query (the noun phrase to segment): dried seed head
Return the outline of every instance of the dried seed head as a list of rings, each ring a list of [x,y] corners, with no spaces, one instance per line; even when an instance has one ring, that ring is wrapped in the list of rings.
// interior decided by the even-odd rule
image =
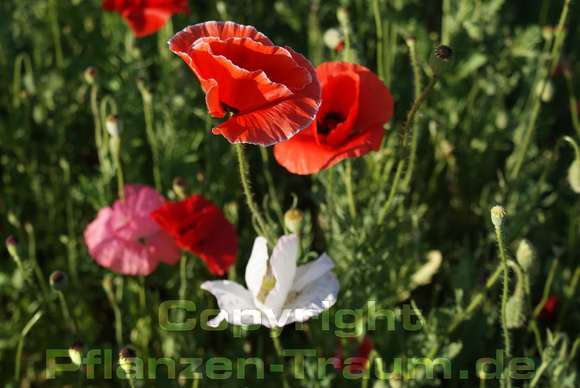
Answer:
[[[490,212],[491,214],[491,218],[492,222],[496,228],[501,226],[503,222],[503,220],[506,215],[507,214],[505,210],[502,206],[497,205],[492,208]]]
[[[455,57],[453,51],[449,46],[443,45],[439,45],[433,51],[429,62],[435,78],[438,78],[452,69],[455,61]]]
[[[50,286],[56,291],[61,291],[67,287],[68,283],[68,278],[66,274],[62,271],[58,270],[55,270],[50,274],[49,279]]]

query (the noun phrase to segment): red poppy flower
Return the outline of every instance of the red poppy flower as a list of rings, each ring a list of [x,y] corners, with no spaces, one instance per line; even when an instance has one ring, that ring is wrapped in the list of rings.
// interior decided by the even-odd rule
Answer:
[[[374,345],[369,335],[366,335],[357,347],[354,357],[345,358],[342,344],[340,342],[334,355],[333,364],[335,369],[341,370],[345,367],[349,375],[353,375],[361,373],[364,373],[371,353],[374,349]],[[352,342],[355,340],[355,336],[348,339]]]
[[[182,58],[188,64],[200,81],[207,93],[206,102],[212,117],[223,117],[230,113],[229,119],[213,129],[214,134],[222,134],[232,143],[249,143],[267,146],[287,139],[310,124],[314,118],[320,104],[320,88],[314,68],[308,60],[288,47],[275,46],[268,38],[253,27],[236,24],[232,22],[218,22],[212,21],[190,26],[178,33],[168,42],[171,50]]]
[[[346,158],[363,156],[372,150],[379,150],[385,132],[384,125],[392,116],[394,105],[393,99],[388,89],[380,79],[368,69],[359,65],[343,62],[326,62],[316,68],[322,88],[322,102],[316,118],[310,126],[286,142],[275,144],[274,151],[275,159],[290,172],[303,175],[315,173],[327,168]]]
[[[238,246],[237,235],[234,227],[226,218],[220,209],[207,199],[199,195],[193,195],[186,199],[176,202],[166,202],[150,215],[161,227],[167,233],[172,236],[180,247],[197,255],[205,261],[209,271],[214,274],[223,275],[235,261],[237,254]]]
[[[548,321],[555,321],[558,316],[558,308],[559,300],[556,295],[550,295],[547,300],[543,308],[539,313],[538,318]]]
[[[187,6],[187,0],[104,0],[101,7],[108,12],[119,11],[122,17],[127,20],[136,37],[140,38],[154,33],[163,27],[172,15],[178,13],[189,13],[189,9]]]

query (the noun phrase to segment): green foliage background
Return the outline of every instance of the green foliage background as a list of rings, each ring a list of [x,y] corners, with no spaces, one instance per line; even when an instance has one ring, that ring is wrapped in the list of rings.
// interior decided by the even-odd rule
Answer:
[[[503,386],[503,379],[478,380],[474,367],[478,358],[493,358],[505,346],[500,321],[501,279],[485,291],[485,282],[501,263],[488,209],[499,203],[508,210],[503,232],[508,256],[514,257],[520,240],[526,237],[537,249],[537,273],[526,301],[532,308],[547,294],[559,297],[558,313],[554,320],[540,319],[528,311],[526,325],[510,331],[513,356],[533,358],[538,377],[514,382],[515,386],[572,387],[580,385],[577,356],[579,317],[579,202],[566,177],[575,152],[562,138],[567,135],[579,141],[580,129],[573,109],[579,77],[548,76],[560,53],[578,71],[578,6],[571,3],[560,51],[550,51],[555,38],[545,27],[557,25],[565,2],[550,0],[525,1],[481,0],[452,1],[386,0],[326,1],[190,1],[191,13],[176,15],[159,33],[137,40],[117,13],[103,13],[99,1],[1,1],[0,5],[0,229],[2,236],[15,235],[26,272],[36,280],[35,260],[45,277],[58,268],[69,274],[69,286],[63,293],[79,330],[75,337],[62,317],[56,293],[50,292],[50,303],[40,296],[41,284],[31,288],[5,250],[0,261],[0,385],[15,386],[126,386],[120,379],[106,380],[98,370],[94,380],[82,380],[83,373],[61,373],[55,380],[45,381],[46,349],[67,349],[72,339],[80,336],[89,349],[114,349],[131,343],[142,357],[258,357],[274,363],[276,354],[267,329],[242,330],[166,332],[157,325],[157,307],[162,300],[177,299],[180,269],[163,265],[144,281],[114,274],[96,264],[88,254],[81,234],[100,208],[116,200],[115,171],[109,154],[100,168],[94,130],[114,108],[123,119],[122,154],[125,182],[154,185],[154,166],[158,166],[163,196],[175,200],[170,184],[177,175],[186,178],[189,190],[212,199],[235,224],[240,236],[240,256],[229,277],[241,282],[255,234],[239,181],[234,148],[222,137],[212,135],[210,128],[220,121],[208,116],[201,86],[181,59],[167,49],[166,41],[185,26],[209,20],[229,20],[254,26],[279,46],[289,45],[316,64],[343,59],[346,54],[326,48],[321,37],[328,28],[346,28],[351,42],[351,59],[370,68],[383,79],[395,98],[395,113],[380,151],[311,176],[293,176],[276,164],[268,148],[266,161],[258,147],[246,146],[255,197],[281,235],[284,229],[274,208],[277,200],[285,211],[294,203],[306,213],[302,263],[325,250],[334,261],[342,291],[329,316],[342,309],[362,309],[362,316],[344,318],[370,336],[388,372],[397,358],[445,357],[451,360],[453,376],[406,375],[406,382],[376,379],[351,381],[330,366],[320,380],[315,359],[305,358],[305,379],[295,379],[292,359],[286,358],[286,378],[292,386],[453,386]],[[394,175],[401,158],[402,128],[415,98],[415,88],[424,89],[432,75],[427,62],[433,47],[441,42],[455,48],[455,69],[441,78],[421,108],[410,133],[417,146],[415,169],[405,168],[402,183]],[[340,343],[352,357],[358,340],[339,338],[335,321],[326,331],[318,318],[301,327],[286,327],[280,339],[285,349],[315,349],[318,357],[332,357]],[[367,301],[376,301],[378,308],[397,309],[408,303],[422,312],[422,330],[405,331],[399,318],[394,329],[379,319],[375,330],[368,330]],[[199,320],[202,309],[217,307],[213,296],[199,289],[199,284],[212,277],[198,259],[188,260],[188,297],[199,307],[192,317]],[[101,282],[111,280],[122,317],[124,343],[115,343],[114,312]],[[440,251],[443,263],[431,279],[419,283],[412,277],[425,263],[429,251]],[[264,381],[249,373],[245,380],[230,379],[227,386],[279,386],[282,376],[266,372]],[[147,134],[142,91],[152,92],[153,132]],[[450,333],[449,326],[481,291],[481,304]],[[137,381],[138,386],[183,386],[159,372],[157,381]],[[83,74],[90,65],[98,70],[96,88],[87,83]],[[411,66],[408,36],[416,37],[417,66]],[[14,378],[16,349],[22,337],[21,373]],[[22,338],[23,329],[38,310],[44,314]],[[340,25],[336,15],[341,5],[348,10],[348,23]],[[554,90],[549,99],[539,99],[545,79]],[[139,310],[139,290],[146,289],[147,310]],[[205,378],[198,386],[220,386],[224,383]],[[152,157],[151,140],[158,144],[158,162]],[[379,216],[392,193],[392,201],[381,221]],[[469,370],[469,378],[460,378],[459,370]]]

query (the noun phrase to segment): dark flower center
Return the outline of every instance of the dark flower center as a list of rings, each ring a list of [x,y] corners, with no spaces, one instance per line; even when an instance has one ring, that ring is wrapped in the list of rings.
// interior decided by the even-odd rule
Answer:
[[[225,103],[220,101],[220,104],[222,108],[223,109],[227,112],[229,113],[236,114],[239,112],[239,109],[236,108],[228,105]]]
[[[323,119],[318,121],[317,132],[319,134],[328,134],[337,127],[337,125],[345,120],[337,113],[333,112],[330,112],[325,115]]]

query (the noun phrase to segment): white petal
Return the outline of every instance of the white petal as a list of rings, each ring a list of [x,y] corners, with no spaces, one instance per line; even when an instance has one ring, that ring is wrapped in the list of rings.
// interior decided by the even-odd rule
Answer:
[[[299,244],[298,236],[294,235],[285,235],[280,238],[274,248],[270,261],[272,273],[276,281],[275,287],[268,293],[264,303],[265,307],[273,310],[277,316],[284,305],[288,294],[293,283],[296,271],[296,263],[298,254]]]
[[[308,284],[322,276],[327,272],[334,268],[334,264],[327,254],[323,253],[318,259],[314,261],[301,266],[297,268],[293,285],[292,286],[292,291],[299,291],[303,289]]]
[[[261,288],[263,279],[266,273],[268,256],[267,239],[263,237],[259,236],[255,240],[250,258],[247,263],[245,275],[245,280],[248,288],[254,297],[257,296]]]
[[[329,308],[335,304],[340,287],[338,280],[332,272],[327,272],[326,274],[312,282],[310,282],[307,286],[297,293],[291,292],[281,314],[284,319],[279,319],[278,324],[281,326],[294,322],[303,322]]]
[[[217,316],[208,322],[208,326],[217,327],[221,321],[225,319],[229,323],[239,325],[262,324],[263,316],[262,312],[253,304],[253,296],[249,291],[239,284],[235,282],[227,280],[219,280],[215,281],[207,281],[201,284],[201,288],[213,294],[216,298],[221,311]]]

